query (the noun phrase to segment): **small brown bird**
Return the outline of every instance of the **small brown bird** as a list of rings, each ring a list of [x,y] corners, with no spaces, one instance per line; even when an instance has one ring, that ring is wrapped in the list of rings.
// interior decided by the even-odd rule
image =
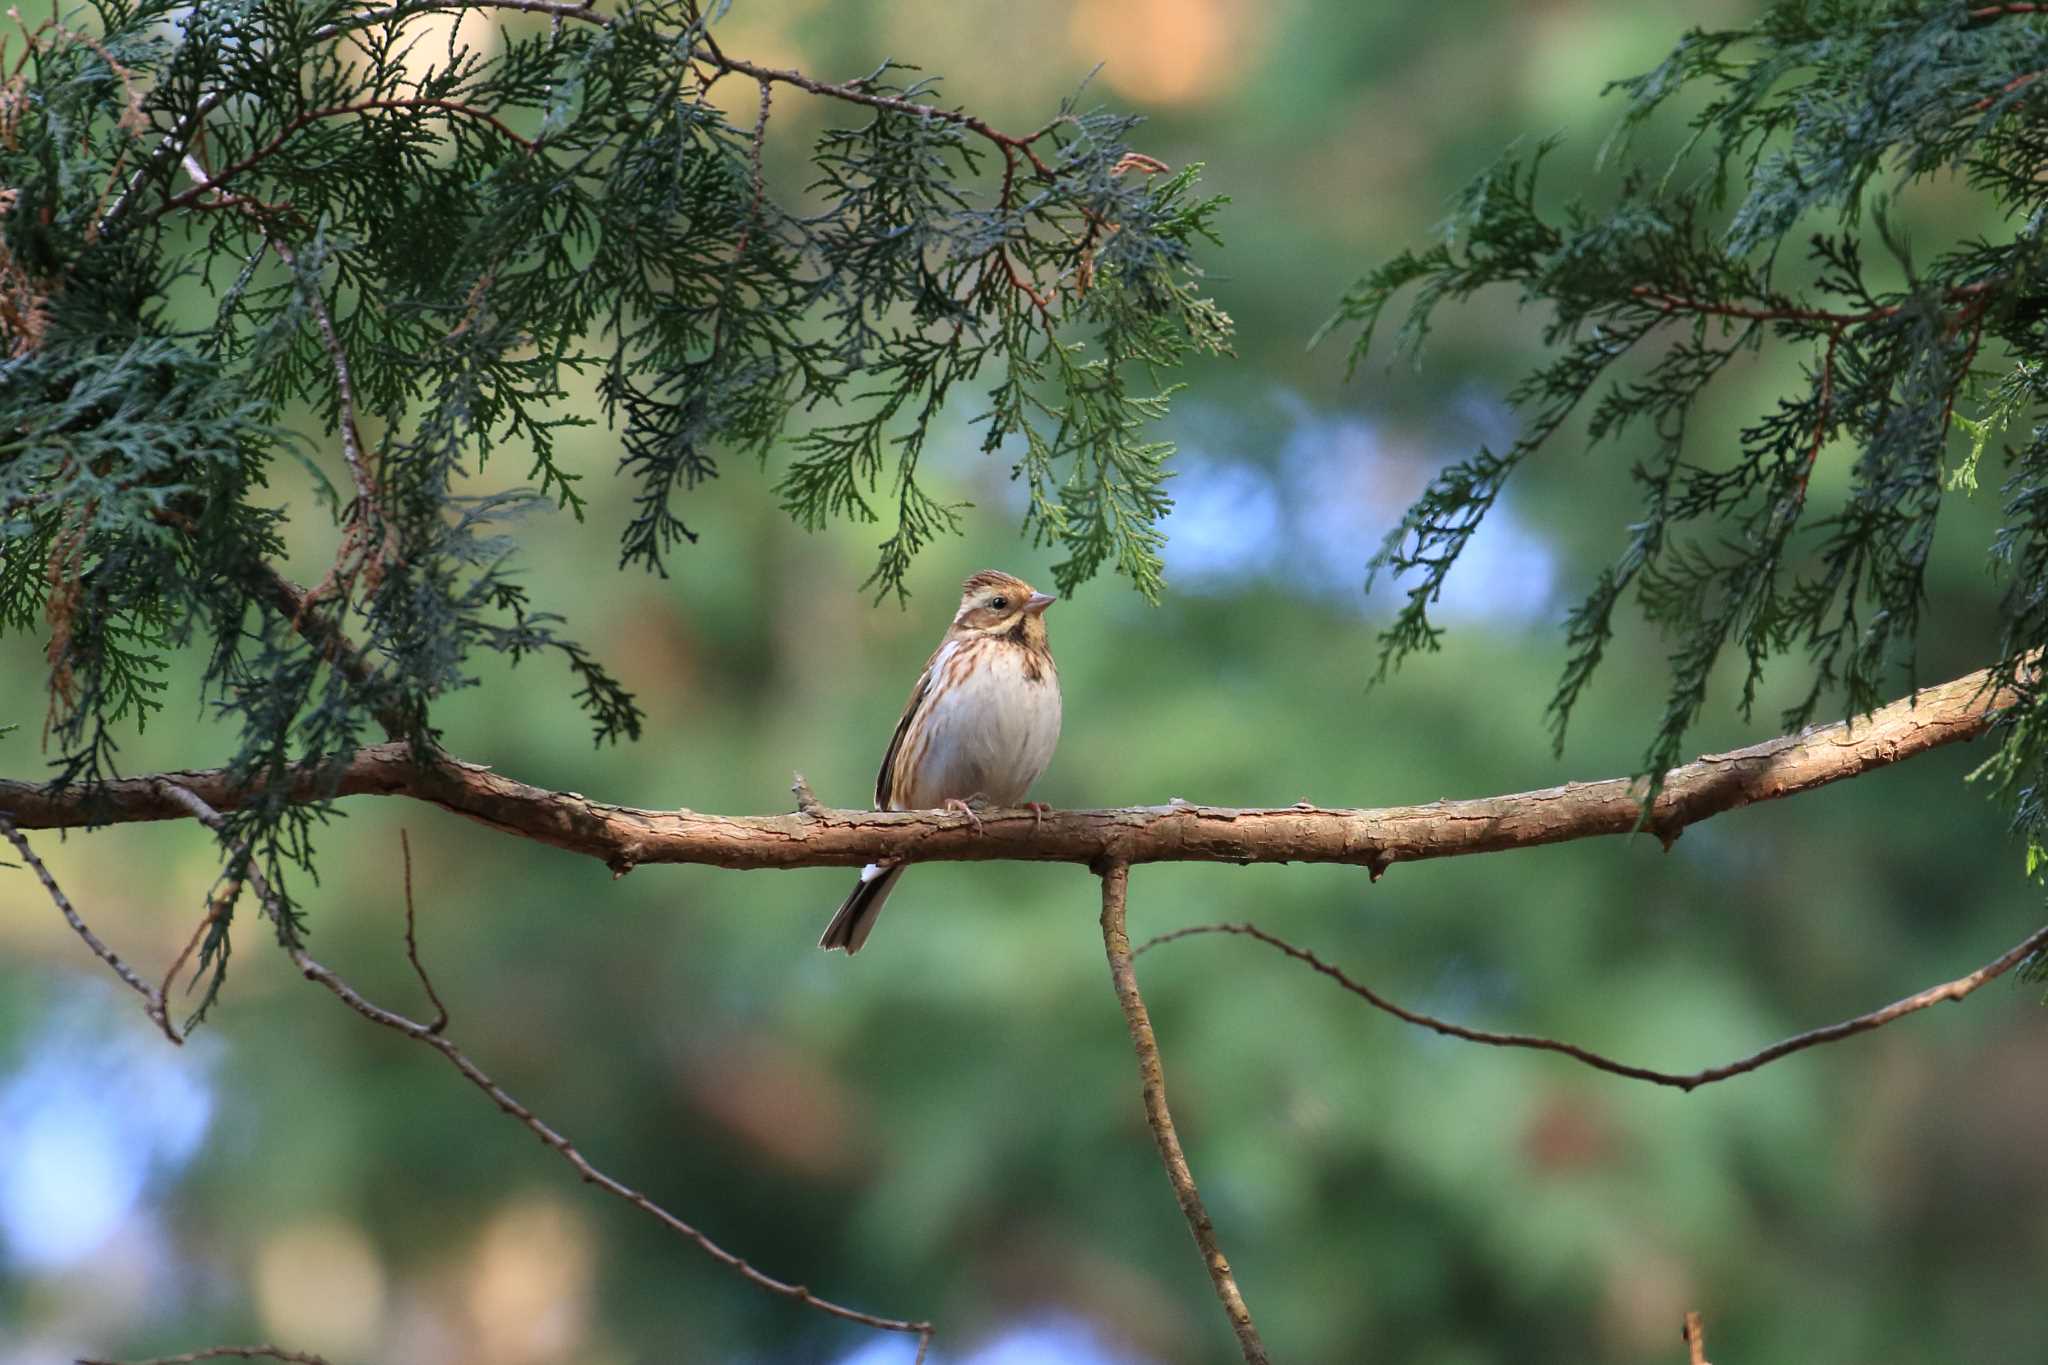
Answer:
[[[1042,613],[1057,599],[1006,573],[987,569],[967,578],[953,622],[918,679],[882,761],[876,785],[877,810],[957,809],[979,824],[971,802],[1016,807],[1051,759],[1061,725],[1061,696]],[[819,946],[854,953],[862,947],[883,904],[905,867],[870,864],[826,928]]]

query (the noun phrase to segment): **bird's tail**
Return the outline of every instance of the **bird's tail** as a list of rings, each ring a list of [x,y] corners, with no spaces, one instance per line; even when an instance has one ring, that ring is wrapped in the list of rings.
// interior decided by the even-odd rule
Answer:
[[[902,864],[886,869],[872,864],[863,869],[861,879],[836,912],[820,939],[819,946],[827,950],[842,948],[851,956],[863,946],[884,903],[908,864]]]

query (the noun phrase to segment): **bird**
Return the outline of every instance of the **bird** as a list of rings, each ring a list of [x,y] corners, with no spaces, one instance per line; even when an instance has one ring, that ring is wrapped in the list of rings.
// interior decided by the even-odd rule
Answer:
[[[1017,806],[1050,762],[1061,727],[1061,693],[1043,617],[1056,598],[1005,572],[985,569],[965,579],[957,612],[914,686],[881,762],[874,791],[877,811],[944,809],[959,811],[980,827],[976,805]],[[905,869],[905,864],[869,864],[824,931],[818,946],[855,954],[866,942],[878,914]],[[1042,818],[1044,803],[1030,802],[1029,807]]]

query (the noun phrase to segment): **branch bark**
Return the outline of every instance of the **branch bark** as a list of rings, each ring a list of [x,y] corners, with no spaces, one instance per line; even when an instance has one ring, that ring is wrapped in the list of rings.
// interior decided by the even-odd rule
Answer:
[[[1128,866],[1112,862],[1101,869],[1102,891],[1101,927],[1112,980],[1136,1053],[1146,1114],[1166,1172],[1182,1212],[1207,1267],[1217,1297],[1227,1315],[1247,1365],[1267,1365],[1267,1354],[1223,1252],[1181,1147],[1167,1103],[1162,1063],[1150,1019],[1136,980],[1126,922]]]
[[[370,745],[351,755],[331,787],[305,772],[292,781],[293,801],[368,795],[404,796],[438,805],[505,832],[599,859],[619,874],[645,863],[691,863],[738,869],[859,866],[869,862],[1014,859],[1095,864],[1169,861],[1341,863],[1368,867],[1376,877],[1392,864],[1647,831],[1670,845],[1686,827],[1725,811],[1805,792],[1984,734],[2011,698],[1988,668],[1921,691],[1856,721],[1817,727],[1674,768],[1645,818],[1639,781],[1612,779],[1493,797],[1378,809],[1279,808],[1239,809],[1186,804],[1037,814],[1027,811],[983,813],[979,830],[962,816],[941,812],[872,813],[807,806],[787,815],[734,817],[606,804],[577,793],[542,789],[448,756],[419,761],[403,743]],[[246,795],[223,769],[127,779],[92,788],[0,781],[0,811],[23,829],[64,828],[187,817],[189,812],[164,792],[166,781],[191,790],[216,809],[236,807]]]
[[[1696,1311],[1688,1311],[1684,1317],[1682,1329],[1682,1340],[1687,1344],[1689,1365],[1709,1365],[1705,1353],[1705,1336],[1702,1316]]]
[[[255,1360],[273,1360],[303,1365],[329,1365],[325,1359],[315,1354],[290,1350],[272,1345],[251,1346],[218,1346],[181,1354],[131,1362],[80,1358],[74,1365],[192,1365],[196,1362],[227,1358]]]

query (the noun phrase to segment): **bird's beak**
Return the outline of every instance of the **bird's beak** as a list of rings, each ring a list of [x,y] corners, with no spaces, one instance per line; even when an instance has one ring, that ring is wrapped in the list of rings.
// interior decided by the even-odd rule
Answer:
[[[1041,615],[1052,604],[1058,600],[1056,596],[1035,591],[1026,601],[1023,607],[1025,613],[1033,615]]]

